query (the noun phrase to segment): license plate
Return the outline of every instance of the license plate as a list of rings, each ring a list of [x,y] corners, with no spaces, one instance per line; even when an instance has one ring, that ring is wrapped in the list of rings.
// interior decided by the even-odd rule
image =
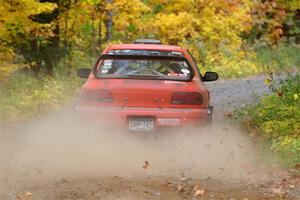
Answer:
[[[154,129],[154,121],[153,119],[145,118],[130,118],[129,121],[129,131],[153,131]]]

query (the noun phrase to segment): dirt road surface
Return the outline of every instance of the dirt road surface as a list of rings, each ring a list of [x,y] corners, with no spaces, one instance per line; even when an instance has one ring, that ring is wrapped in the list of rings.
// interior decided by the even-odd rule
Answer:
[[[193,129],[171,130],[160,133],[135,134],[120,130],[108,129],[94,121],[87,121],[77,117],[72,106],[68,106],[60,112],[51,114],[33,121],[10,126],[1,129],[0,154],[1,158],[0,179],[0,200],[110,200],[171,199],[177,200],[188,199],[192,200],[203,199],[245,200],[268,199],[300,199],[300,179],[290,171],[282,169],[274,163],[261,163],[260,153],[251,139],[230,124],[223,114],[241,106],[255,102],[264,94],[269,92],[267,87],[263,83],[264,77],[257,76],[246,79],[222,80],[207,84],[210,89],[215,118],[212,127],[201,129]]]

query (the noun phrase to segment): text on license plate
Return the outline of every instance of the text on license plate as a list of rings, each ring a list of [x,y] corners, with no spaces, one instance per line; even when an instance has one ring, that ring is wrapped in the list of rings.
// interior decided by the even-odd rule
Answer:
[[[148,119],[140,118],[142,119],[136,118],[131,118],[133,119],[129,119],[129,130],[132,131],[153,131],[154,129],[154,120],[152,119]]]

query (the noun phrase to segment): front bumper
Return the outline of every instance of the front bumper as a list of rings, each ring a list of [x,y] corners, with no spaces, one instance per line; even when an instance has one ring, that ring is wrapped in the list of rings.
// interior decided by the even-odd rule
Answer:
[[[189,109],[167,108],[152,108],[130,107],[123,107],[125,108],[117,107],[107,107],[85,106],[79,106],[75,108],[79,113],[85,117],[105,123],[106,125],[110,124],[114,126],[128,126],[128,119],[132,117],[149,117],[154,118],[156,127],[177,126],[183,126],[196,125],[196,126],[209,123],[211,120],[212,115],[213,107],[209,107],[204,109]]]

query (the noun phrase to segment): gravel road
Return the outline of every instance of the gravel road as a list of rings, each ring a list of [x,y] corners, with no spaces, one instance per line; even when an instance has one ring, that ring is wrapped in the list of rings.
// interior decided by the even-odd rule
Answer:
[[[212,105],[214,105],[216,117],[222,117],[222,113],[231,111],[237,108],[257,102],[262,95],[266,95],[270,93],[269,88],[264,84],[265,76],[255,76],[242,79],[221,80],[214,82],[206,83],[207,87],[211,90],[211,99]]]
[[[261,163],[259,154],[249,138],[231,125],[223,117],[223,113],[245,105],[253,103],[270,90],[264,85],[264,76],[256,76],[245,79],[223,80],[205,84],[210,88],[215,117],[213,127],[201,130],[186,129],[149,137],[142,135],[134,135],[120,131],[113,131],[101,129],[93,124],[72,119],[74,114],[69,107],[57,113],[29,122],[1,129],[0,153],[1,159],[0,184],[0,200],[88,200],[113,199],[124,200],[147,199],[190,199],[194,200],[201,199],[247,200],[268,199],[300,199],[300,178],[287,171],[283,170],[279,166]]]

